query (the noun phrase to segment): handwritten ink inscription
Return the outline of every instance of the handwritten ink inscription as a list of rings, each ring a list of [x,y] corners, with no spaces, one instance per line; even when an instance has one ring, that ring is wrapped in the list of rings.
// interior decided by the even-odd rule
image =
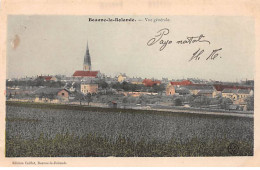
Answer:
[[[172,41],[171,40],[167,40],[161,39],[164,37],[162,36],[168,35],[170,31],[168,30],[170,29],[165,28],[160,30],[159,30],[155,36],[154,38],[150,39],[147,43],[148,46],[151,46],[157,43],[157,42],[161,45],[160,50],[161,52],[168,44],[172,44]]]
[[[193,55],[190,59],[189,61],[194,60],[200,60],[201,54],[205,53],[203,52],[205,51],[200,49],[198,50],[194,53],[193,54]],[[205,59],[208,60],[213,60],[217,58],[219,54],[218,55],[218,51],[222,50],[222,48],[218,49],[216,49],[212,51],[210,55]],[[220,56],[219,58],[221,58]]]
[[[171,45],[173,44],[173,40],[170,40],[165,37],[170,34],[170,30],[167,28],[162,28],[164,29],[160,29],[153,38],[149,39],[147,43],[148,46],[152,46],[156,44],[160,44],[158,45],[160,46],[159,51],[165,50],[166,46]],[[175,41],[177,42],[175,43],[181,45],[186,44],[205,43],[207,43],[209,46],[211,43],[208,39],[207,41],[206,37],[202,34],[198,36],[188,36],[185,38],[187,39]],[[218,58],[222,58],[223,57],[219,56],[219,52],[223,49],[221,48],[217,49],[214,49],[209,55],[208,53],[206,60],[214,60]],[[199,48],[197,51],[192,54],[192,56],[189,61],[196,60],[200,60],[201,57],[205,50]]]

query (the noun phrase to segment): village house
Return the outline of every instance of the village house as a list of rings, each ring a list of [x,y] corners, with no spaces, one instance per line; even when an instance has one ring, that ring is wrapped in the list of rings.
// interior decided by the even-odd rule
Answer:
[[[49,80],[52,81],[56,81],[54,82],[58,81],[58,78],[54,76],[51,76],[53,77]]]
[[[176,88],[178,88],[178,90],[182,95],[186,93],[188,91],[186,91],[187,89],[184,90],[184,91],[178,87],[182,86],[186,86],[192,84],[192,82],[188,80],[184,80],[182,81],[173,81],[169,82],[166,88],[166,94],[167,96],[171,95],[175,95],[176,93]]]
[[[178,95],[183,96],[191,94],[190,93],[190,92],[187,88],[183,87],[177,87],[175,90],[175,94]]]
[[[253,95],[253,90],[245,89],[224,89],[222,92],[222,97],[232,99],[230,100],[235,101],[240,100],[240,102],[244,102],[242,101],[248,97]]]
[[[92,80],[91,80],[81,83],[81,91],[84,95],[89,94],[87,93],[93,94],[98,92],[98,83],[97,85],[96,81]]]
[[[147,87],[151,87],[155,85],[160,85],[161,83],[162,82],[158,80],[144,79],[142,83],[144,85]]]
[[[185,86],[185,88],[187,88],[193,96],[194,95],[203,95],[211,97],[215,97],[218,93],[217,92],[212,85],[198,84],[193,84],[191,85]],[[200,93],[200,94],[197,93],[201,92]]]
[[[174,86],[169,83],[166,88],[166,94],[167,96],[172,95],[176,94],[175,93],[175,86]]]
[[[215,91],[211,89],[207,90],[203,89],[204,90],[199,90],[197,94],[197,95],[201,96],[212,97],[214,98],[216,96],[216,92]]]
[[[244,99],[248,97],[253,95],[253,93],[254,95],[253,90],[245,89],[239,89],[237,92],[239,98],[243,98]]]
[[[242,110],[246,111],[247,109],[247,104],[246,100],[248,97],[253,95],[252,92],[252,90],[247,90],[241,89],[237,91],[237,94],[235,94],[232,96],[233,102],[234,105],[238,105],[241,109]]]
[[[124,74],[120,74],[117,79],[119,83],[120,83],[124,82],[127,78],[128,77]]]
[[[42,76],[37,76],[36,80],[46,81],[50,81],[52,77],[52,76],[47,75],[49,76],[44,76],[40,75]]]
[[[222,97],[231,99],[233,102],[233,100],[237,100],[238,99],[237,92],[239,90],[235,89],[223,89],[222,93]]]
[[[67,89],[59,88],[52,88],[47,87],[43,88],[40,88],[33,92],[34,93],[36,98],[35,97],[35,102],[54,102],[65,101],[65,102],[69,101],[69,97],[70,93]]]
[[[143,79],[141,78],[130,78],[129,81],[131,84],[143,84]]]

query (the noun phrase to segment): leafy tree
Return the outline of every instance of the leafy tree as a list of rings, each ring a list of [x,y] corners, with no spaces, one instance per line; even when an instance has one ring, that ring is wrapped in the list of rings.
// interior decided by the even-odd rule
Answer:
[[[194,101],[195,97],[191,95],[187,95],[189,96],[186,96],[185,101],[189,103],[192,103]]]
[[[91,101],[92,103],[92,96],[89,92],[86,96],[86,100],[88,104],[89,106]]]
[[[75,100],[79,101],[81,106],[82,102],[82,101],[86,100],[85,99],[84,95],[82,93],[78,92],[76,92],[75,96]]]
[[[153,92],[157,93],[161,95],[162,95],[162,92],[165,91],[165,85],[164,84],[156,85],[156,84],[152,86]]]
[[[52,100],[55,98],[55,95],[53,94],[49,94],[48,97],[51,101]]]
[[[129,83],[128,83],[124,81],[122,84],[122,89],[125,91],[129,91],[130,89]]]
[[[106,89],[108,87],[108,83],[104,80],[101,80],[98,82],[98,86],[102,88],[102,89]]]
[[[42,92],[39,96],[39,98],[44,98],[45,97],[45,93]]]
[[[175,106],[182,106],[182,100],[179,98],[175,99],[174,102]]]
[[[44,81],[40,79],[37,79],[36,82],[36,86],[43,86],[44,85]]]
[[[133,92],[137,90],[138,90],[138,86],[135,84],[129,84],[130,86],[130,90]]]
[[[254,110],[254,96],[251,96],[247,98],[246,97],[245,101],[247,105],[247,110]]]
[[[117,90],[122,89],[122,87],[120,83],[118,82],[114,83],[111,85],[112,88]]]
[[[228,98],[222,98],[222,101],[220,105],[222,109],[229,109],[229,106],[233,104],[232,100]]]

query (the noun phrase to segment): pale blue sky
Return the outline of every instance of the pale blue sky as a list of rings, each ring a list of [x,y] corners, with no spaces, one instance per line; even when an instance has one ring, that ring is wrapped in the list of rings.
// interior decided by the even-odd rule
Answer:
[[[198,78],[231,81],[253,79],[254,75],[254,48],[255,44],[254,35],[254,22],[252,18],[246,17],[196,17],[180,16],[168,17],[171,22],[164,22],[156,23],[143,21],[146,18],[167,18],[165,17],[145,16],[131,17],[143,20],[142,22],[127,23],[120,23],[116,22],[112,23],[89,22],[87,18],[112,18],[116,17],[130,18],[126,16],[29,16],[22,15],[18,16],[8,16],[8,23],[7,52],[7,78],[30,76],[34,76],[42,74],[64,74],[70,77],[75,70],[81,70],[87,42],[88,40],[93,70],[98,70],[108,75],[114,75],[121,72],[131,76],[140,76],[144,78],[158,78],[167,77],[171,79],[188,78]],[[169,28],[170,32],[164,39],[172,40],[174,44],[169,44],[163,51],[159,51],[160,45],[156,44],[152,46],[147,46],[147,42],[162,28]],[[185,39],[188,36],[197,36],[204,34],[211,44],[203,43],[196,43],[189,45],[179,45],[174,42]],[[200,48],[206,50],[199,61],[188,62],[193,53]],[[211,61],[205,60],[212,50],[222,48],[219,54],[221,58]],[[19,36],[20,42],[15,50],[12,45],[15,35]]]

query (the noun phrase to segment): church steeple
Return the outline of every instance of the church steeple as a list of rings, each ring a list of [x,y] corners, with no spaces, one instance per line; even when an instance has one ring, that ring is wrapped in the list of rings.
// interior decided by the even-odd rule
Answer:
[[[84,57],[83,70],[86,71],[91,71],[91,60],[89,52],[88,42],[87,44],[87,47],[86,52]]]

